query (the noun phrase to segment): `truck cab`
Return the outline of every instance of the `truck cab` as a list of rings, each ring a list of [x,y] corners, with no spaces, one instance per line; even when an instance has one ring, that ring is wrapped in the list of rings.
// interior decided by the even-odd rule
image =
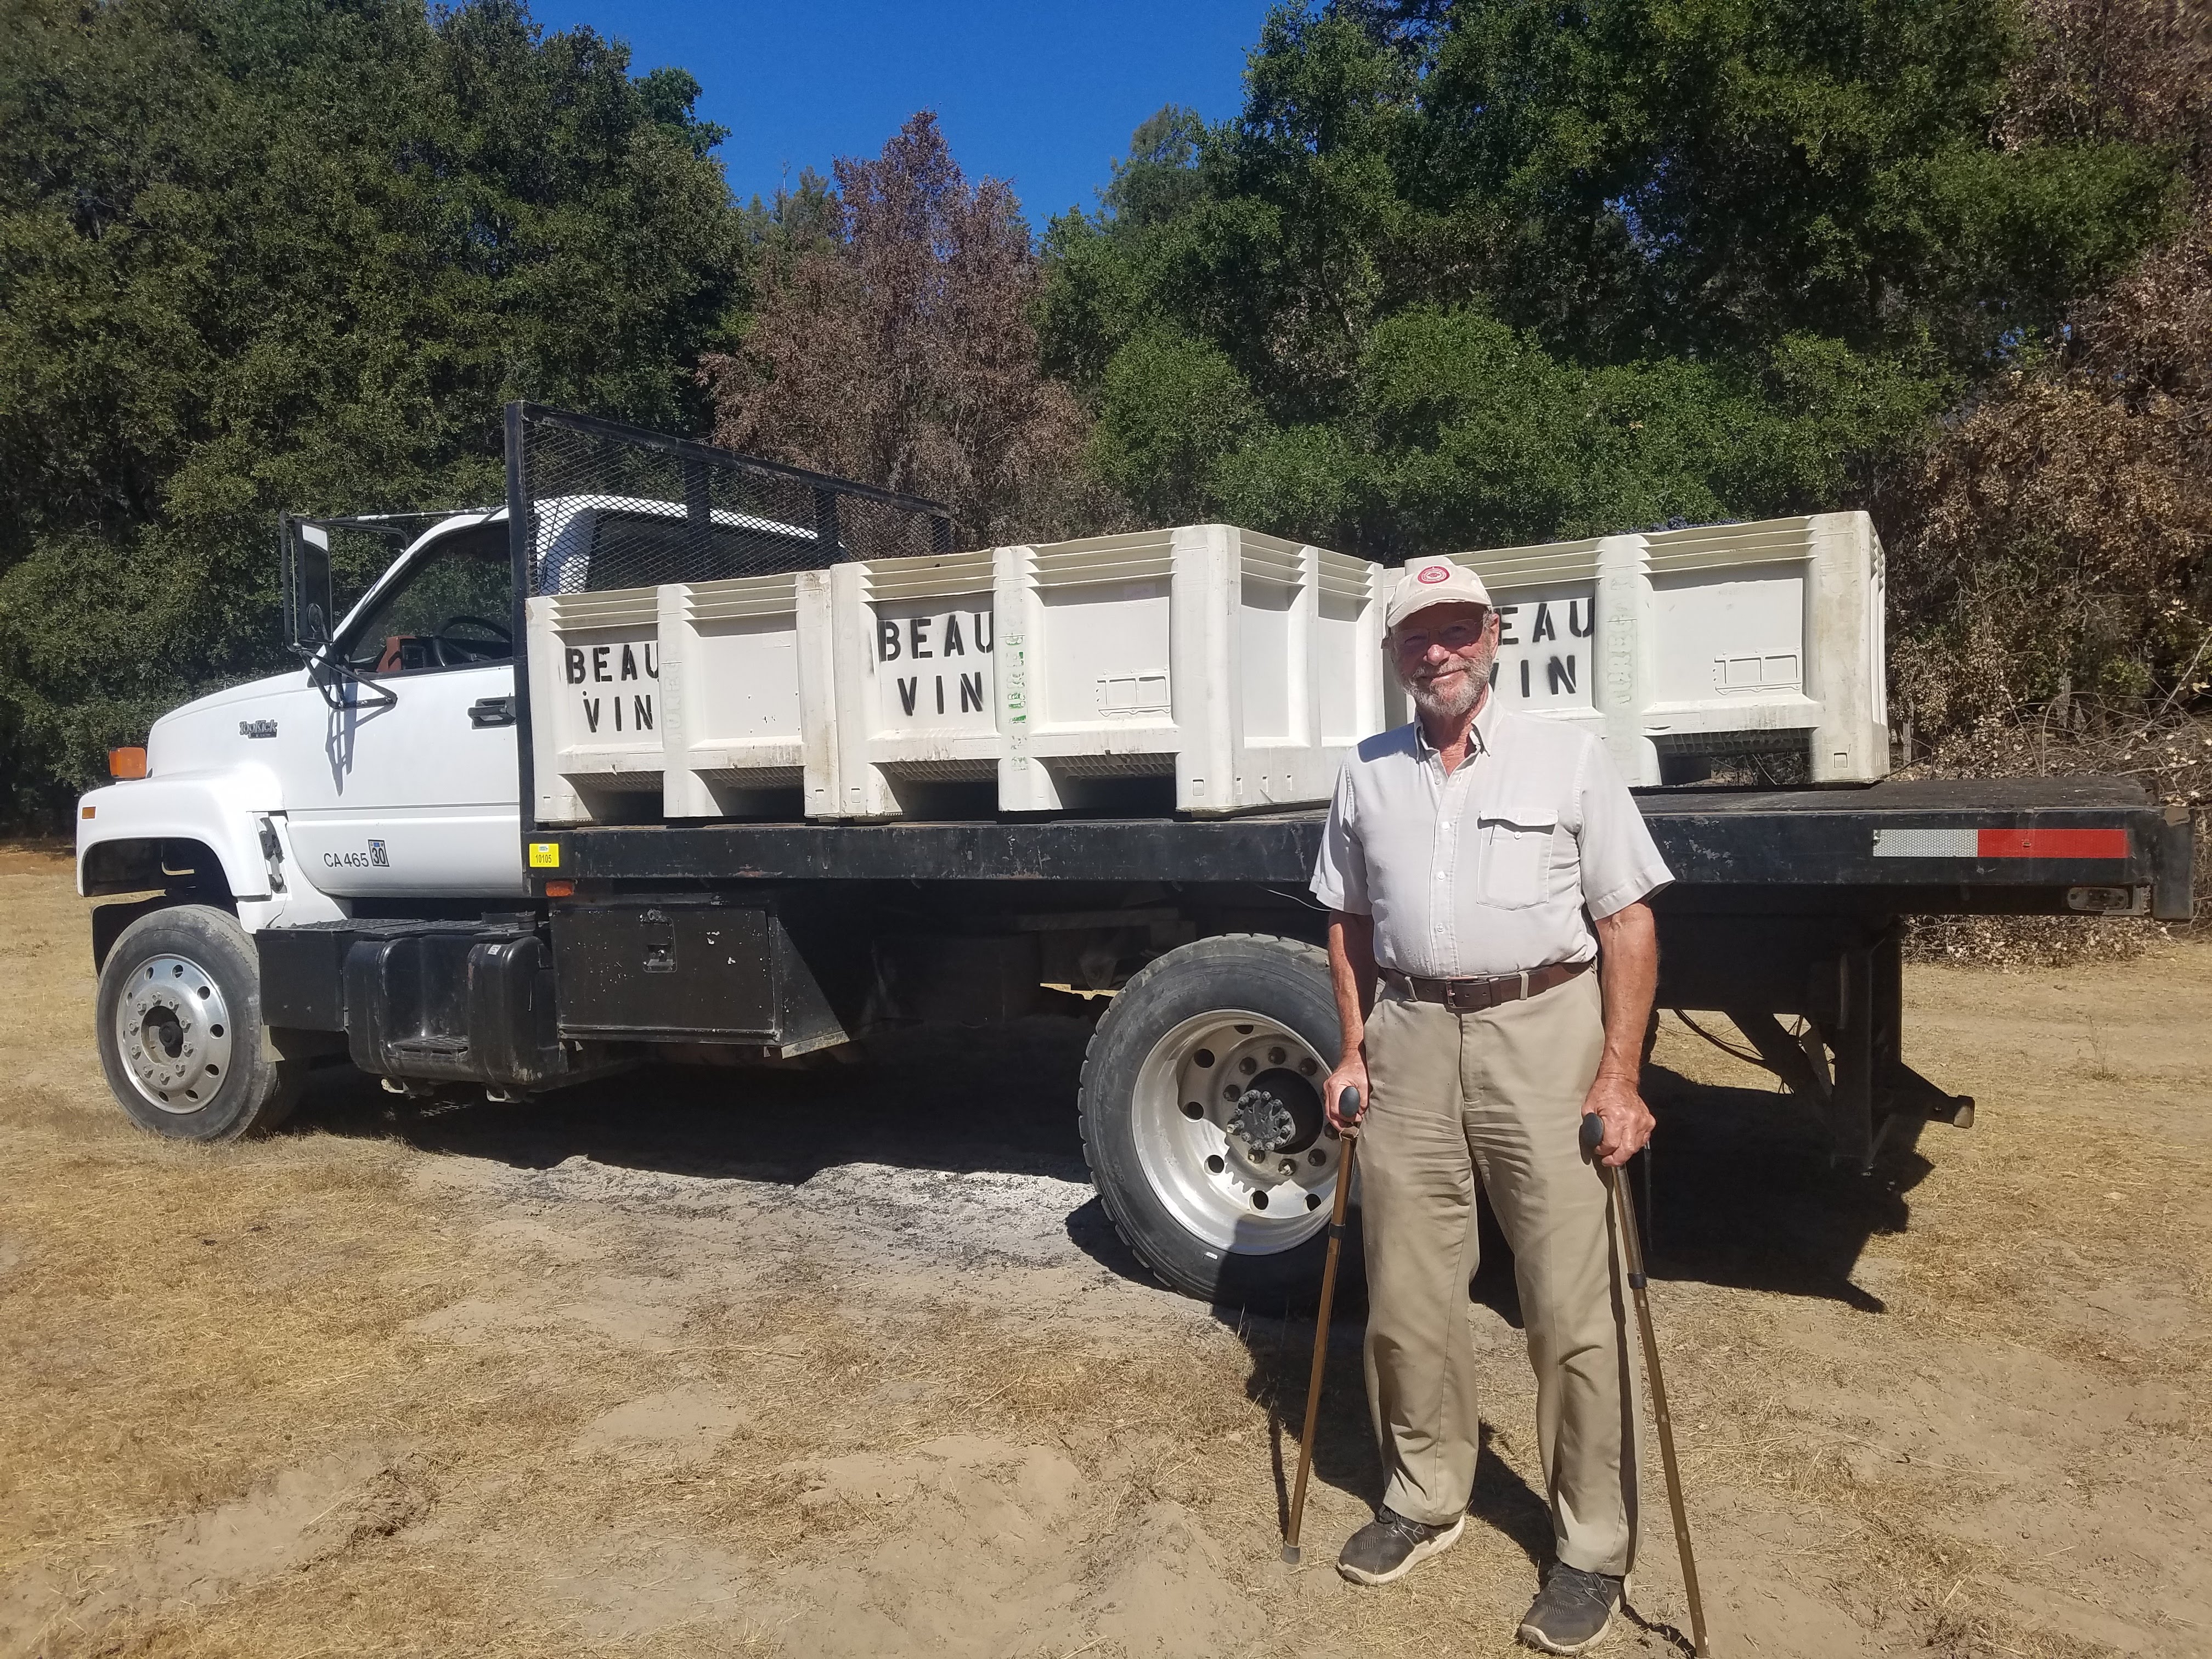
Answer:
[[[512,580],[504,512],[459,514],[437,520],[410,543],[334,632],[296,668],[194,700],[156,720],[146,742],[143,776],[90,791],[80,802],[76,831],[81,890],[90,896],[178,884],[229,899],[246,930],[350,916],[356,904],[399,897],[522,896],[511,613]],[[327,537],[324,526],[295,520],[292,535]]]

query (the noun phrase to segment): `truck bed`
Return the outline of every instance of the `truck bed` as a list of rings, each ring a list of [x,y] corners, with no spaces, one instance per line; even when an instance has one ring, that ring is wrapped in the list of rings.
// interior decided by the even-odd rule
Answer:
[[[1742,891],[1769,907],[1789,889],[1834,898],[1848,892],[1890,911],[1922,913],[2121,908],[2104,901],[2068,902],[2072,890],[2151,888],[2154,915],[2185,917],[2191,873],[2187,817],[2164,810],[2130,779],[2097,778],[1886,781],[1868,786],[1773,789],[1683,787],[1639,792],[1637,799],[1676,879],[1677,902]],[[1213,883],[1304,886],[1312,869],[1324,814],[1313,809],[1208,820],[1093,817],[868,824],[733,823],[545,830],[538,836],[559,845],[557,875],[592,882],[969,880]]]

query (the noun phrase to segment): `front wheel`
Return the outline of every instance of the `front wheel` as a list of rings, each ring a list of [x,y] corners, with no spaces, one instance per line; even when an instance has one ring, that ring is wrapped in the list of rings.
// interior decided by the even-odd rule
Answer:
[[[1270,936],[1225,935],[1181,946],[1151,963],[1115,997],[1089,1044],[1081,1091],[1085,1150],[1105,1208],[1122,1238],[1153,1273],[1178,1290],[1221,1304],[1286,1304],[1311,1299],[1318,1285],[1343,1144],[1326,1124],[1320,1091],[1340,1040],[1325,953],[1311,945]]]
[[[101,968],[96,1001],[96,1032],[102,1066],[112,1094],[136,1123],[168,1138],[194,1140],[230,1139],[271,1128],[292,1108],[304,1079],[304,1065],[276,1057],[264,1040],[260,1009],[258,959],[250,938],[230,913],[206,905],[179,905],[155,911],[131,923],[118,938]]]

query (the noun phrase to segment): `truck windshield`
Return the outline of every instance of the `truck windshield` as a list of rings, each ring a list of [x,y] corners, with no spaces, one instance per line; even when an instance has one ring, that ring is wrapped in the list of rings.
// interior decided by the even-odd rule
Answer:
[[[511,660],[511,570],[506,526],[495,524],[464,531],[443,538],[418,559],[350,629],[343,651],[356,671],[381,674],[470,666]]]

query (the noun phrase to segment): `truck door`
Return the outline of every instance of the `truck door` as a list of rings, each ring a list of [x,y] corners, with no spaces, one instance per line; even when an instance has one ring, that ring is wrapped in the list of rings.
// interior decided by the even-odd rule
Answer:
[[[495,521],[453,531],[420,551],[344,629],[335,647],[361,678],[335,681],[327,701],[307,705],[321,715],[319,755],[299,757],[285,782],[293,848],[310,879],[326,892],[346,896],[523,894],[528,890],[520,860],[509,561],[506,524]]]

